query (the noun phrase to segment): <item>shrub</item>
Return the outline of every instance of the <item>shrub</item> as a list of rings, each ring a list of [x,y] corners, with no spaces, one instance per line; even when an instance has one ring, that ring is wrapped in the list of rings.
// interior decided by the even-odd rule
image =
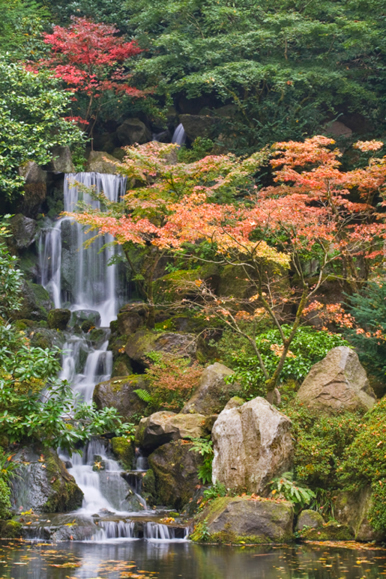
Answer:
[[[317,497],[313,491],[302,484],[293,480],[293,473],[287,472],[281,476],[274,479],[270,483],[272,495],[279,493],[283,495],[285,499],[293,503],[296,514],[311,504],[310,503]]]

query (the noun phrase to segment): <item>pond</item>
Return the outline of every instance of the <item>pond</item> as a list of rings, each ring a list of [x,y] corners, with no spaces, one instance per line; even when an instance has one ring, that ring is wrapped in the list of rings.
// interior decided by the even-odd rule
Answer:
[[[51,544],[16,541],[0,541],[0,579],[121,579],[125,578],[196,579],[357,579],[386,577],[386,550],[350,549],[310,545],[245,547],[211,546],[196,545],[186,541],[172,542],[135,540],[131,541],[117,541],[102,543],[80,543],[75,542]]]

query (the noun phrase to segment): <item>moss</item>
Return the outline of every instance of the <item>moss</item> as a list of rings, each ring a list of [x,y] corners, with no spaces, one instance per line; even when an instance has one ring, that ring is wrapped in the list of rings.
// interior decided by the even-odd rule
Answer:
[[[2,519],[10,517],[10,510],[11,506],[10,499],[11,492],[9,487],[5,481],[0,477],[0,516]]]
[[[158,499],[156,491],[156,481],[154,471],[151,469],[147,470],[145,475],[142,479],[142,493],[145,499],[152,505],[156,505]],[[174,516],[171,513],[170,516]]]
[[[22,535],[22,525],[20,522],[13,520],[0,520],[0,539],[11,539],[20,538]]]
[[[83,497],[83,493],[76,484],[73,478],[69,475],[62,462],[57,455],[48,451],[45,454],[45,463],[47,471],[47,478],[51,485],[52,493],[42,508],[42,511],[51,513],[56,512],[66,512],[74,510],[81,506]]]
[[[126,470],[131,470],[133,466],[134,452],[134,448],[132,442],[128,440],[124,437],[114,437],[111,441],[113,451]]]
[[[333,521],[328,523],[327,523],[320,527],[314,528],[309,528],[302,531],[300,535],[303,540],[330,541],[349,541],[353,540],[354,536],[351,530],[345,525],[341,525]]]
[[[133,371],[131,366],[129,357],[125,354],[121,354],[114,360],[113,365],[112,378],[117,377],[130,375]]]
[[[67,309],[53,309],[48,314],[48,320],[47,318],[49,328],[54,329],[65,330],[70,320],[71,316],[71,311]]]
[[[179,270],[166,275],[158,279],[153,282],[153,291],[155,303],[173,303],[177,301],[180,301],[183,296],[180,289],[181,283],[188,281],[194,281],[200,279],[200,270]]]

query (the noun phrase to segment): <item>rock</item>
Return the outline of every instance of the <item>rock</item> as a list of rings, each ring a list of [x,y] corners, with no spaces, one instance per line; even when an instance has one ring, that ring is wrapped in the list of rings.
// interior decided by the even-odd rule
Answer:
[[[22,286],[22,303],[21,308],[12,315],[13,319],[27,319],[36,321],[45,320],[47,319],[48,314],[47,310],[54,306],[47,291],[41,285],[32,283],[32,282],[24,280]]]
[[[70,326],[73,327],[78,326],[82,327],[82,323],[86,322],[90,323],[93,327],[99,328],[101,321],[101,317],[99,311],[94,310],[83,309],[85,310],[76,310],[71,313]]]
[[[33,219],[27,217],[21,214],[16,214],[10,221],[11,228],[12,234],[12,241],[15,246],[17,250],[29,248],[35,240],[37,231],[37,222]]]
[[[95,387],[93,395],[93,400],[99,410],[108,407],[115,407],[121,415],[126,419],[130,418],[135,414],[139,413],[142,414],[147,405],[138,396],[134,391],[138,389],[146,389],[146,380],[144,376],[140,375],[132,375],[124,377],[117,377],[104,382],[99,383]]]
[[[52,329],[65,330],[71,317],[71,311],[67,309],[61,308],[57,308],[59,309],[54,309],[49,312],[47,320],[49,328]]]
[[[162,332],[158,332],[144,329],[138,331],[130,337],[126,345],[125,351],[129,358],[135,362],[140,363],[143,367],[147,367],[149,363],[147,356],[151,351],[163,352],[173,354],[182,357],[189,357],[194,358],[197,350],[197,340],[196,336],[189,334]]]
[[[218,295],[243,299],[250,295],[251,285],[247,278],[246,280],[241,268],[230,265],[226,265],[223,269],[218,289]]]
[[[229,384],[224,379],[234,374],[232,370],[221,364],[216,362],[206,368],[203,372],[198,388],[190,400],[186,403],[181,412],[186,414],[191,412],[196,413],[206,414],[206,415],[219,413],[235,392],[242,390],[239,384]]]
[[[213,475],[213,483],[219,482],[224,484],[227,488],[262,494],[273,477],[277,476],[290,469],[292,460],[293,446],[291,435],[291,421],[272,406],[264,398],[258,397],[240,406],[222,411],[213,427],[212,438],[214,446]]]
[[[83,497],[83,493],[67,470],[55,451],[30,446],[19,450],[12,461],[20,464],[17,473],[12,482],[11,504],[15,512],[21,510],[26,511],[31,509],[36,512],[66,512],[71,511],[81,506]]]
[[[323,526],[321,527],[306,529],[301,532],[301,537],[303,540],[320,541],[351,541],[354,537],[352,532],[348,526],[340,524],[335,521],[331,521],[331,522],[323,524]]]
[[[65,146],[55,146],[52,152],[53,156],[49,168],[49,170],[57,174],[60,173],[76,173],[75,168],[72,159],[72,155],[69,147]]]
[[[47,172],[43,170],[33,161],[28,161],[19,168],[19,175],[25,178],[24,195],[20,204],[19,211],[29,217],[36,217],[40,213],[41,205],[45,200],[47,195]]]
[[[337,496],[334,506],[334,512],[336,520],[340,523],[349,527],[353,533],[355,540],[364,542],[371,541],[380,541],[383,537],[382,533],[374,530],[371,525],[369,519],[369,513],[372,506],[372,492],[370,487],[366,487],[358,492],[340,492]]]
[[[22,525],[20,522],[13,520],[0,520],[0,539],[11,539],[20,538],[22,535]]]
[[[179,510],[193,495],[195,491],[195,487],[200,484],[198,477],[198,470],[202,463],[202,458],[200,454],[190,450],[192,445],[181,440],[177,440],[163,445],[156,450],[148,457],[149,465],[153,472],[155,477],[155,486],[157,498],[157,503]]]
[[[40,328],[35,330],[30,336],[31,346],[35,347],[39,347],[43,349],[48,349],[52,350],[53,347],[62,348],[65,343],[65,336],[59,331],[46,328]],[[81,370],[79,367],[79,373]],[[85,366],[83,364],[82,368]]]
[[[198,137],[207,137],[211,136],[214,127],[216,123],[216,121],[213,117],[205,115],[199,115],[183,114],[179,116],[179,120],[182,124],[185,130],[186,134],[190,141],[194,141]]]
[[[142,144],[151,141],[152,135],[150,131],[143,122],[136,118],[131,118],[125,120],[118,128],[116,132],[119,141],[122,146],[129,145],[134,145],[135,143]]]
[[[92,172],[104,173],[111,174],[117,174],[118,172],[116,164],[117,160],[116,158],[103,151],[91,151],[88,159],[87,166],[87,171]]]
[[[199,540],[200,525],[205,521],[210,536],[208,540],[211,542],[224,543],[277,543],[293,541],[293,526],[294,510],[291,502],[278,502],[266,499],[254,499],[250,497],[239,497],[221,497],[216,499],[203,509],[197,520],[198,524],[191,538]]]
[[[112,450],[121,463],[125,469],[130,470],[133,468],[134,456],[135,452],[134,449],[133,444],[124,437],[115,437],[111,439]]]
[[[322,516],[318,512],[308,509],[301,512],[298,518],[296,529],[298,531],[302,531],[304,527],[309,528],[318,528],[324,526],[324,520]]]
[[[360,363],[356,352],[347,347],[341,346],[331,350],[323,360],[314,365],[297,393],[297,399],[311,409],[325,412],[329,414],[344,411],[359,411],[366,412],[374,406],[376,398],[367,378],[366,372]]]
[[[350,128],[340,121],[334,121],[329,123],[325,127],[324,133],[335,138],[343,137],[348,139],[354,133]]]
[[[145,318],[135,311],[135,308],[130,309],[130,310],[119,313],[117,317],[117,328],[119,333],[123,335],[130,335],[134,333],[140,327],[144,325]]]
[[[204,436],[205,432],[205,416],[198,414],[192,414],[186,415],[165,411],[161,411],[155,413],[148,417],[141,419],[137,429],[135,441],[137,445],[143,449],[148,450],[154,449],[166,443],[181,439],[198,438]]]

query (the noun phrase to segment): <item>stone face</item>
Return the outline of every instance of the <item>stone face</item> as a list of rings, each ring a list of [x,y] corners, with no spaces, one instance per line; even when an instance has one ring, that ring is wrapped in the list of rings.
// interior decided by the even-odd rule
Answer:
[[[53,148],[53,155],[51,163],[49,169],[55,173],[74,173],[75,169],[74,165],[72,161],[72,156],[69,147],[58,146]]]
[[[297,523],[296,528],[299,531],[303,530],[304,527],[311,528],[317,528],[322,527],[324,523],[324,519],[320,514],[315,511],[311,510],[305,510],[300,513]]]
[[[219,498],[210,503],[199,516],[198,522],[205,520],[210,534],[209,541],[214,542],[237,543],[241,542],[254,543],[287,542],[293,540],[293,522],[294,514],[292,502],[278,502],[267,500],[254,500],[249,497],[242,497],[227,497]]]
[[[148,366],[148,361],[147,356],[149,352],[154,351],[169,353],[177,355],[181,357],[195,357],[197,346],[197,337],[191,334],[186,334],[163,332],[157,332],[143,329],[138,331],[130,337],[126,345],[125,351],[131,360],[139,363],[145,367]]]
[[[122,146],[128,145],[132,145],[136,143],[143,144],[151,140],[152,136],[151,133],[144,123],[137,118],[132,118],[130,119],[126,119],[118,128],[116,132],[119,141]]]
[[[181,440],[177,440],[163,445],[156,450],[148,457],[149,465],[155,476],[155,490],[157,498],[157,503],[179,510],[194,494],[196,486],[200,484],[198,477],[198,470],[202,463],[202,458],[200,454],[190,450],[193,445]]]
[[[21,214],[17,214],[12,218],[10,222],[12,231],[12,240],[18,250],[28,248],[34,241],[36,236],[37,228],[37,224],[35,220],[27,217]]]
[[[377,541],[382,539],[382,533],[375,531],[372,527],[369,521],[369,514],[372,504],[372,495],[371,488],[367,487],[358,492],[343,492],[339,493],[336,499],[334,507],[335,517],[339,523],[346,525],[351,529],[354,534],[354,538],[359,541]]]
[[[154,449],[166,443],[180,439],[198,438],[204,436],[205,432],[205,415],[197,414],[184,415],[166,411],[161,411],[155,413],[148,417],[142,419],[138,426],[136,434],[136,444],[146,450]]]
[[[291,421],[260,396],[240,406],[222,411],[213,427],[212,438],[214,444],[213,477],[213,483],[219,482],[224,484],[227,488],[236,489],[259,494],[264,493],[268,484],[273,478],[290,469],[292,460],[293,446],[291,435]]]
[[[71,317],[71,311],[67,309],[58,308],[60,309],[55,309],[51,310],[48,314],[47,322],[50,329],[54,329],[65,330]]]
[[[118,174],[116,164],[118,160],[107,153],[103,151],[91,151],[88,161],[87,166],[87,171],[91,172],[95,172],[111,174]]]
[[[240,390],[240,384],[227,384],[224,379],[235,373],[225,366],[217,362],[204,369],[199,386],[193,396],[185,405],[182,410],[182,413],[188,413],[192,412],[206,414],[215,414],[220,412],[231,397],[234,392]]]
[[[357,354],[348,347],[341,346],[331,350],[323,360],[314,365],[298,391],[297,396],[298,400],[312,409],[329,413],[334,413],[344,411],[368,411],[373,407],[376,401],[375,395],[369,384],[366,373],[359,361]]]
[[[83,497],[83,493],[67,470],[55,451],[33,447],[25,447],[16,453],[12,461],[21,463],[17,470],[17,475],[12,482],[11,504],[13,509],[18,511],[21,506],[24,511],[31,509],[37,512],[66,512],[71,511],[81,506]]]
[[[146,381],[144,376],[131,375],[124,377],[116,377],[107,381],[97,384],[94,390],[93,396],[93,400],[99,410],[108,407],[115,407],[121,415],[126,419],[137,413],[142,413],[146,407],[146,403],[142,401],[134,391],[138,389],[146,389]]]

